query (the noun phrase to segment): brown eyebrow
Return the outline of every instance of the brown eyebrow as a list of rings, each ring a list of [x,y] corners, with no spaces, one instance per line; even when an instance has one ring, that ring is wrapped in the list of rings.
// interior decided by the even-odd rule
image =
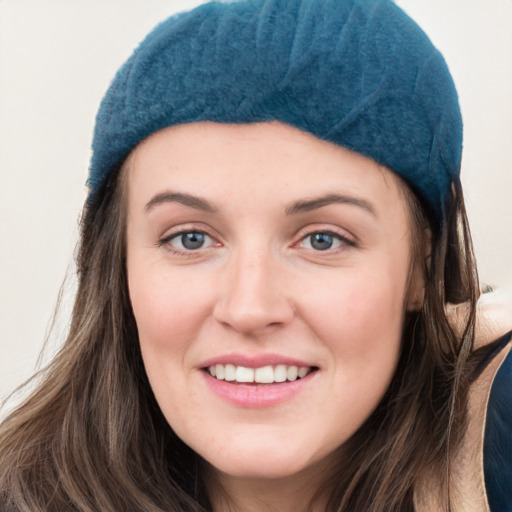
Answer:
[[[170,202],[175,202],[190,207],[210,213],[217,213],[218,209],[205,199],[191,194],[176,192],[164,192],[154,196],[145,206],[145,211],[148,211],[157,205]]]
[[[300,200],[292,203],[285,210],[286,215],[291,215],[311,211],[332,204],[350,204],[362,208],[377,217],[376,211],[370,203],[362,199],[349,196],[334,194],[330,194],[316,198]],[[174,202],[210,213],[217,213],[218,209],[207,200],[198,196],[186,193],[174,192],[164,192],[154,196],[145,206],[145,210],[148,211],[157,205],[169,202]]]
[[[377,214],[375,208],[368,202],[366,200],[350,196],[334,194],[327,194],[327,195],[316,198],[301,200],[292,203],[285,209],[286,215],[291,215],[299,213],[308,212],[332,204],[347,204],[359,207],[370,213],[377,218]]]

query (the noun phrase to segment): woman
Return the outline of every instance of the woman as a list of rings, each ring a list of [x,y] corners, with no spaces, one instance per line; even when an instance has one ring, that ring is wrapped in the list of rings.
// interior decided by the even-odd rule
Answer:
[[[79,285],[69,337],[30,398],[5,420],[0,431],[1,510],[180,510],[426,510],[485,510],[487,499],[478,457],[482,449],[482,422],[489,385],[508,348],[509,334],[484,347],[473,347],[478,286],[460,184],[461,122],[455,89],[443,59],[419,28],[388,0],[335,1],[279,0],[208,4],[164,22],[151,33],[117,74],[98,113],[78,264]],[[446,312],[449,303],[464,305],[453,311],[452,323]]]

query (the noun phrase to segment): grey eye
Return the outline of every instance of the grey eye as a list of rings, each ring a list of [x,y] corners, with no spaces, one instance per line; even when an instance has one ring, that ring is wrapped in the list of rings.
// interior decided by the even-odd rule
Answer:
[[[192,250],[201,248],[205,242],[205,236],[203,233],[193,232],[188,232],[190,233],[185,233],[181,235],[181,243],[185,249]]]
[[[337,249],[345,245],[353,245],[351,242],[342,236],[331,232],[313,232],[304,237],[301,242],[301,246],[304,248],[315,251],[325,251],[333,249]]]
[[[175,248],[179,250],[186,251],[192,251],[204,248],[212,245],[213,241],[211,237],[204,233],[196,231],[189,231],[187,232],[183,232],[176,235],[169,239],[167,243]]]
[[[334,237],[326,233],[316,233],[309,235],[309,241],[311,248],[321,251],[330,249],[333,245],[334,241]]]

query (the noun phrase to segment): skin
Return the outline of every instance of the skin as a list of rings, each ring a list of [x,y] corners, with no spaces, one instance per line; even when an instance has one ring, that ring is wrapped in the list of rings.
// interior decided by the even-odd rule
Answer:
[[[512,329],[512,287],[499,288],[491,293],[485,293],[480,296],[477,305],[477,316],[475,338],[475,348],[479,348],[496,340],[500,337],[504,335]],[[448,304],[446,308],[446,312],[451,325],[458,335],[462,335],[469,311],[469,305],[464,303],[462,304]]]
[[[422,278],[411,270],[410,218],[397,176],[368,158],[277,122],[246,125],[190,124],[168,128],[149,137],[133,151],[126,165],[128,208],[127,237],[127,266],[130,296],[138,328],[142,355],[149,380],[162,412],[177,435],[207,461],[211,495],[216,512],[226,507],[217,490],[220,485],[237,510],[301,510],[328,475],[334,461],[342,457],[343,446],[374,410],[390,383],[399,355],[404,312],[421,302]],[[202,365],[206,360],[235,353],[250,357],[268,354],[297,358],[317,368],[297,394],[275,406],[258,408],[236,406],[213,393]],[[183,231],[207,233],[205,246],[192,250],[183,249],[179,233]],[[322,251],[311,244],[311,233],[333,233],[333,247]],[[176,196],[161,196],[172,193],[198,196],[212,207],[210,212]],[[335,194],[345,197],[345,202],[310,203],[308,208],[296,207],[305,202]]]

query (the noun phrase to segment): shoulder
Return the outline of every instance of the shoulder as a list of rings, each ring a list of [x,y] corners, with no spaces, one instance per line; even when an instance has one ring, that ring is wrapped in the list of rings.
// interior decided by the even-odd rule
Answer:
[[[512,407],[512,358],[510,351],[512,340],[512,290],[484,294],[480,299],[477,308],[477,322],[475,336],[475,348],[479,355],[477,370],[469,395],[468,408],[468,424],[464,438],[454,457],[449,481],[451,508],[454,512],[512,512]],[[417,512],[428,512],[445,509],[437,498],[443,487],[442,478],[435,474],[425,474],[415,490],[415,508]],[[468,311],[468,304],[448,305],[447,311],[448,317],[455,331],[463,329]]]
[[[477,304],[476,315],[475,350],[491,344],[512,330],[512,286],[499,289],[490,293],[485,293],[481,295]],[[455,332],[461,335],[466,324],[469,307],[469,303],[463,303],[459,304],[448,304],[446,308],[447,317],[451,325]]]
[[[481,296],[477,305],[477,327],[475,343],[477,348],[492,342],[504,336],[512,330],[512,287],[501,288],[491,293],[486,293]]]

